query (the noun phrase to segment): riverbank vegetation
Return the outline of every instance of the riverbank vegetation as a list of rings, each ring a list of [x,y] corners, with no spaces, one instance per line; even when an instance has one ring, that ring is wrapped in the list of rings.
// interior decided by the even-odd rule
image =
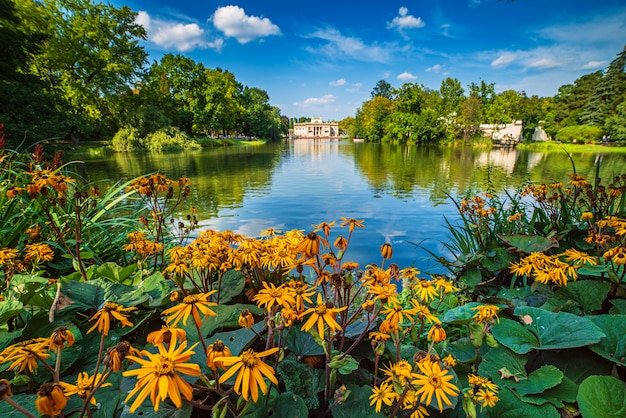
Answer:
[[[393,263],[393,247],[386,243],[373,244],[371,262],[364,266],[350,261],[350,247],[358,242],[363,220],[348,218],[324,220],[306,230],[279,231],[269,228],[256,237],[215,230],[195,231],[200,213],[185,204],[194,187],[188,178],[172,179],[154,173],[102,191],[72,174],[57,154],[50,159],[39,145],[33,152],[19,153],[3,147],[0,198],[0,412],[4,417],[19,411],[27,416],[107,417],[143,414],[153,416],[346,417],[350,416],[547,417],[582,414],[585,418],[621,416],[626,399],[625,364],[626,328],[626,175],[601,183],[573,174],[557,184],[527,184],[514,195],[487,189],[458,201],[461,220],[449,226],[448,259],[432,254],[448,269],[448,274],[430,277],[411,267]]]
[[[600,142],[605,136],[605,142],[617,141],[623,144],[626,140],[626,47],[617,56],[604,71],[598,71],[581,77],[571,84],[561,86],[554,97],[527,96],[525,92],[508,90],[497,93],[495,83],[470,83],[466,91],[457,79],[449,77],[443,80],[439,89],[435,90],[416,83],[407,83],[396,89],[384,80],[378,81],[371,94],[371,99],[365,102],[357,111],[355,117],[345,118],[340,124],[340,129],[347,131],[351,137],[364,138],[369,141],[411,142],[434,143],[476,139],[482,136],[480,124],[504,125],[517,120],[523,122],[523,137],[526,142],[531,140],[536,128],[540,127],[553,139],[563,142]]]

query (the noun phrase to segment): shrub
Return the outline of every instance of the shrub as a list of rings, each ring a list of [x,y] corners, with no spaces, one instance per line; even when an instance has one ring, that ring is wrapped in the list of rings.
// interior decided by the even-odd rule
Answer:
[[[175,127],[169,127],[157,131],[148,135],[141,141],[143,146],[150,151],[174,151],[200,149],[200,145],[186,134]]]
[[[561,142],[574,143],[580,142],[581,143],[591,143],[600,139],[602,135],[602,130],[600,127],[588,125],[577,125],[575,126],[570,126],[560,129],[556,135],[556,139]]]
[[[137,129],[130,127],[125,127],[118,130],[114,136],[111,142],[111,147],[114,151],[119,152],[124,152],[133,151],[137,149],[141,146],[141,139],[137,130]]]

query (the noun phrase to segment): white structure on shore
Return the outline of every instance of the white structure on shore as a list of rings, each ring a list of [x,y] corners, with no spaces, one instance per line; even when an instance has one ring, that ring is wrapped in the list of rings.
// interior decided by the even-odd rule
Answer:
[[[339,131],[338,122],[323,122],[321,117],[313,117],[310,122],[294,123],[293,131],[291,136],[295,138],[307,138],[311,139],[318,138],[334,138],[339,137]]]

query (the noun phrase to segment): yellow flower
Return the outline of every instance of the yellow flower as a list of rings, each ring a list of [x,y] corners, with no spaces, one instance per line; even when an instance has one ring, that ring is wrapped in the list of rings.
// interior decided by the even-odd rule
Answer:
[[[100,383],[102,379],[102,374],[98,373],[95,378],[89,376],[87,372],[80,372],[77,377],[77,381],[76,385],[69,384],[61,381],[60,384],[63,389],[65,395],[68,397],[75,394],[85,400],[91,389]],[[96,399],[93,395],[90,400],[90,404],[97,405]],[[111,386],[111,383],[102,383],[99,387],[104,387]]]
[[[406,381],[406,380],[414,376],[413,370],[413,366],[406,360],[402,359],[394,364],[390,364],[387,368],[383,368],[382,371],[387,377],[384,381],[391,382],[397,379],[403,387]]]
[[[293,307],[295,304],[294,290],[284,285],[284,284],[277,287],[274,284],[263,281],[263,285],[264,289],[261,289],[253,298],[259,307],[264,307],[269,311],[271,311],[274,305],[286,307]]]
[[[586,253],[572,248],[573,249],[568,249],[562,254],[566,256],[565,261],[572,262],[576,262],[576,264],[586,264],[597,265],[597,258]]]
[[[416,313],[415,309],[404,309],[402,305],[398,304],[388,304],[381,312],[381,314],[385,314],[386,316],[385,320],[389,322],[391,330],[396,331],[399,329],[399,326],[405,319],[413,322],[413,317],[411,316]]]
[[[592,220],[594,217],[593,213],[589,211],[585,211],[587,212],[583,212],[581,216],[581,221],[590,220]]]
[[[103,364],[111,369],[116,372],[122,370],[123,362],[127,356],[132,355],[140,356],[141,355],[140,351],[131,346],[131,345],[128,341],[122,340],[113,347],[108,348],[105,356],[103,362]]]
[[[475,310],[478,311],[474,314],[473,318],[476,323],[481,323],[491,322],[495,320],[499,323],[499,319],[497,315],[499,307],[492,305],[486,304],[488,305],[482,305],[471,308],[471,310]]]
[[[489,390],[479,389],[475,396],[476,401],[481,402],[481,409],[485,407],[485,406],[490,407],[494,407],[499,400],[497,394]]]
[[[392,257],[393,251],[391,244],[387,243],[383,243],[380,248],[381,254],[384,259],[389,259]]]
[[[295,303],[294,310],[300,313],[300,312],[304,311],[304,302],[311,304],[313,303],[310,297],[315,293],[315,289],[305,282],[292,280],[287,284],[293,289],[295,298]]]
[[[59,415],[67,404],[67,399],[60,385],[51,383],[44,383],[39,389],[37,393],[38,396],[35,402],[35,406],[40,413],[44,415],[55,416]]]
[[[408,418],[422,418],[430,416],[427,410],[424,406],[420,405],[415,390],[408,390],[404,399],[403,406],[403,410],[414,410]]]
[[[443,341],[446,339],[446,334],[445,330],[440,324],[436,323],[431,327],[431,328],[428,333],[427,338],[435,343]]]
[[[240,313],[238,320],[238,324],[243,328],[250,328],[254,325],[255,321],[254,322],[254,317],[250,312],[249,310],[245,309],[243,309]]]
[[[169,344],[172,338],[179,340],[185,340],[186,336],[186,331],[181,328],[166,326],[161,326],[163,327],[159,330],[154,331],[148,334],[146,338],[147,342],[155,345],[163,343]]]
[[[450,367],[454,367],[457,363],[457,360],[450,354],[449,355],[443,358],[442,357],[442,361],[446,366]]]
[[[9,248],[4,248],[0,250],[0,265],[8,265],[12,264],[13,260],[17,258],[19,256],[19,252],[17,249]]]
[[[224,366],[231,368],[220,377],[219,382],[224,383],[238,372],[234,387],[235,393],[242,395],[246,401],[251,396],[254,402],[258,402],[258,389],[260,388],[263,394],[267,394],[268,388],[264,380],[263,376],[267,377],[272,383],[278,385],[278,381],[275,376],[273,368],[260,359],[277,352],[280,348],[277,347],[258,353],[250,349],[243,352],[240,356],[226,357],[218,357],[213,360],[216,362],[222,362]]]
[[[432,401],[433,395],[435,395],[440,412],[443,412],[443,402],[448,406],[453,405],[447,395],[455,397],[458,396],[459,389],[453,384],[449,382],[454,379],[454,375],[448,375],[449,369],[442,369],[439,362],[424,361],[417,363],[421,372],[416,379],[411,382],[419,387],[415,395],[421,395],[420,402],[425,402],[426,405],[430,405]]]
[[[86,332],[89,333],[96,329],[106,336],[109,332],[111,323],[111,318],[117,319],[121,323],[122,327],[134,325],[128,320],[128,317],[122,312],[128,312],[138,309],[135,307],[128,307],[126,308],[114,302],[106,302],[104,305],[89,321],[97,320],[95,324]]]
[[[349,225],[349,232],[351,235],[355,228],[355,227],[364,228],[364,220],[360,220],[353,218],[348,219],[344,217],[341,217],[342,223],[339,225],[342,227]]]
[[[43,361],[51,356],[47,352],[49,344],[49,340],[45,338],[36,338],[14,344],[4,349],[0,356],[2,364],[10,361],[14,361],[8,368],[9,371],[14,371],[17,373],[23,373],[27,368],[30,373],[34,372],[38,367],[37,361]]]
[[[418,315],[417,319],[421,321],[425,320],[429,323],[442,323],[438,317],[431,313],[429,309],[425,306],[421,304],[416,299],[411,299],[410,302],[413,307],[416,314]]]
[[[154,407],[157,412],[160,403],[169,397],[177,408],[182,408],[181,394],[186,400],[191,400],[193,393],[192,386],[179,375],[200,376],[201,372],[199,365],[187,362],[194,353],[193,349],[197,343],[185,351],[187,344],[185,340],[176,348],[176,340],[173,338],[167,349],[161,344],[157,344],[158,353],[151,353],[144,350],[142,354],[146,359],[134,356],[127,356],[129,360],[139,363],[141,367],[123,372],[123,376],[134,376],[138,378],[137,383],[124,400],[126,402],[137,394],[137,397],[130,408],[131,414],[141,405],[149,394]]]
[[[334,308],[323,301],[322,296],[319,292],[318,294],[317,299],[317,306],[309,308],[300,315],[301,318],[309,314],[311,314],[301,329],[304,331],[309,331],[313,326],[317,324],[317,330],[320,337],[323,338],[326,324],[331,332],[342,330],[341,326],[334,319],[337,313],[346,309],[346,306],[339,308]]]
[[[397,395],[394,390],[392,385],[386,382],[382,382],[378,387],[373,387],[372,390],[373,394],[368,398],[371,400],[370,405],[371,406],[375,404],[375,409],[377,413],[380,412],[383,403],[388,406],[392,404]]]
[[[61,348],[70,347],[74,344],[75,340],[73,333],[66,327],[62,326],[55,329],[49,339],[49,350],[56,350],[57,348]]]
[[[437,289],[434,286],[432,281],[424,279],[419,279],[414,283],[412,290],[414,290],[423,303],[427,303],[430,301],[435,299],[438,295]]]
[[[468,376],[468,383],[473,386],[480,388],[488,389],[493,392],[497,392],[499,388],[497,384],[493,383],[490,379],[480,376],[469,373]]]
[[[200,317],[200,312],[206,317],[211,316],[215,317],[216,313],[209,308],[212,307],[217,306],[217,303],[208,300],[209,297],[217,291],[215,290],[206,293],[196,294],[186,296],[181,303],[163,311],[163,315],[168,316],[167,321],[168,325],[175,327],[182,318],[183,325],[186,325],[188,319],[191,314],[197,326],[202,326],[202,320]]]
[[[215,371],[218,367],[225,370],[229,367],[224,366],[223,361],[215,362],[215,357],[231,357],[232,355],[231,350],[227,347],[224,344],[221,340],[216,340],[215,342],[207,347],[207,366],[211,369]]]
[[[313,257],[320,254],[320,247],[324,247],[329,248],[328,242],[323,238],[314,232],[311,232],[306,235],[298,245],[295,250],[296,253],[302,253],[308,258]]]
[[[34,243],[25,245],[24,249],[25,255],[24,257],[25,261],[30,262],[37,264],[43,262],[52,261],[54,258],[54,252],[49,244],[43,243]]]

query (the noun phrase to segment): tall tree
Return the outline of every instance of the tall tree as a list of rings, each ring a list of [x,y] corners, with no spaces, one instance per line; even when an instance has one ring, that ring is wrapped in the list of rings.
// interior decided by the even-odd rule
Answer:
[[[626,97],[626,44],[623,49],[609,65],[605,73],[600,82],[596,85],[593,93],[590,99],[583,108],[580,117],[582,123],[591,125],[602,126],[606,118],[614,114],[618,105],[623,102]]]
[[[391,100],[392,98],[392,86],[387,81],[383,80],[379,80],[376,84],[371,93],[371,99],[379,96]]]
[[[40,12],[29,22],[25,22],[28,27],[40,27],[42,21],[47,23],[41,29],[47,36],[40,51],[32,56],[31,72],[47,83],[49,89],[63,98],[67,104],[67,111],[98,124],[109,116],[109,102],[122,93],[128,91],[130,85],[135,83],[140,75],[148,55],[138,42],[146,37],[145,28],[135,23],[136,13],[126,6],[117,8],[109,4],[93,3],[89,0],[22,0],[19,4],[23,8]]]

